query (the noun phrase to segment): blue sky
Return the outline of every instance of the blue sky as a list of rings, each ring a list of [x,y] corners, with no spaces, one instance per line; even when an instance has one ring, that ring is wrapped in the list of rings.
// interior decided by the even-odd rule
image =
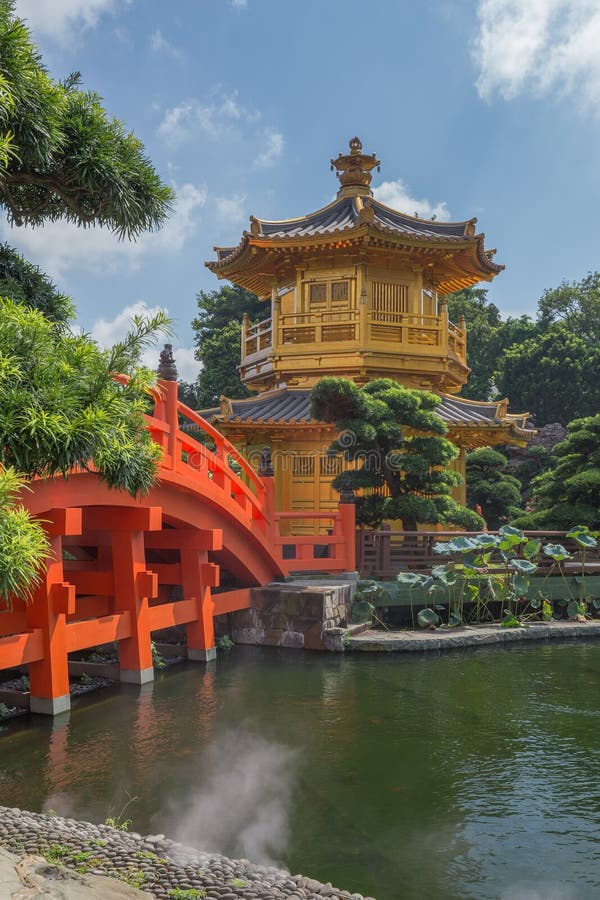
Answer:
[[[76,299],[81,324],[106,343],[120,336],[132,311],[166,307],[176,323],[179,368],[186,378],[194,375],[192,330],[196,292],[220,286],[204,265],[215,244],[236,244],[251,213],[266,218],[295,217],[320,207],[334,197],[337,183],[328,163],[358,133],[367,152],[377,152],[383,167],[373,181],[382,200],[407,212],[460,220],[475,216],[506,270],[490,287],[489,297],[507,314],[533,313],[542,290],[600,267],[598,213],[600,194],[600,5],[598,0],[385,0],[372,4],[350,0],[17,0],[17,11],[28,21],[53,76],[81,70],[84,85],[101,93],[110,112],[123,119],[142,140],[160,175],[176,188],[178,199],[172,218],[160,233],[144,236],[134,244],[119,244],[111,234],[98,229],[86,231],[61,223],[33,231],[3,226],[2,236],[51,274],[60,287]]]

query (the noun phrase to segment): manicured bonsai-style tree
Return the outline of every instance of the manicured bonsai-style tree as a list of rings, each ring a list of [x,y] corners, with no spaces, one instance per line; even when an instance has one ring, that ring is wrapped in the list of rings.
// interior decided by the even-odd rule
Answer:
[[[311,415],[318,420],[334,423],[340,432],[330,448],[331,454],[342,454],[351,468],[335,478],[333,485],[338,490],[351,489],[357,492],[357,520],[362,524],[377,528],[384,520],[401,520],[406,531],[415,531],[418,524],[452,524],[475,530],[483,526],[481,516],[457,503],[451,496],[452,488],[461,483],[461,476],[447,467],[459,455],[456,447],[445,437],[447,427],[435,411],[440,402],[440,398],[430,392],[407,389],[390,379],[378,379],[361,388],[347,379],[328,377],[318,382],[311,393]]]
[[[479,505],[489,528],[494,530],[520,513],[520,483],[517,478],[504,472],[509,459],[501,453],[489,447],[474,450],[467,455],[466,466],[467,498],[468,504],[473,507]]]

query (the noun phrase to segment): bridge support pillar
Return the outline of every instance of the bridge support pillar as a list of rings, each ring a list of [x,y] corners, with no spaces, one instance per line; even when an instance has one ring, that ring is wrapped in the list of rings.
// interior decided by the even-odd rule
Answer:
[[[75,587],[63,581],[62,536],[66,534],[81,534],[81,511],[76,508],[55,509],[47,514],[45,526],[50,545],[51,551],[42,580],[35,590],[32,601],[27,607],[27,621],[29,629],[40,629],[42,637],[43,657],[29,663],[30,695],[30,711],[53,716],[68,711],[70,707],[66,621],[67,615],[75,611]]]
[[[208,661],[216,658],[213,617],[214,613],[214,603],[210,589],[219,584],[219,567],[208,562],[207,551],[181,549],[180,554],[183,592],[185,597],[194,597],[196,604],[196,618],[186,626],[187,653],[189,660]]]
[[[149,598],[158,595],[158,577],[146,570],[143,531],[112,532],[113,569],[115,592],[115,610],[129,613],[131,631],[130,637],[119,640],[120,680],[136,684],[144,684],[154,679],[154,672],[151,647],[151,638],[149,608]]]

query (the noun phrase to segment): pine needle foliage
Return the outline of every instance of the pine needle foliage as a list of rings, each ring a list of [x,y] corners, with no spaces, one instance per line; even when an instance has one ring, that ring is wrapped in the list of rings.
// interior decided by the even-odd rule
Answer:
[[[108,115],[97,93],[81,89],[79,73],[74,73],[62,81],[56,81],[48,73],[24,23],[15,16],[15,0],[0,0],[0,197],[6,208],[10,222],[19,225],[40,225],[47,221],[68,220],[84,227],[95,224],[106,226],[123,238],[132,238],[147,230],[159,227],[169,212],[173,198],[172,190],[162,182],[145,154],[143,144],[118,120]]]
[[[600,414],[577,419],[567,424],[567,437],[553,448],[554,466],[531,481],[533,511],[514,520],[518,527],[533,529],[545,529],[562,530],[570,528],[574,520],[593,529],[600,529]]]
[[[41,311],[48,319],[62,326],[67,326],[74,314],[74,305],[70,298],[60,292],[50,279],[37,266],[26,260],[15,250],[7,244],[0,244],[0,297],[7,297]]]
[[[416,531],[418,524],[452,524],[476,530],[483,525],[482,517],[452,500],[452,488],[461,483],[461,475],[447,468],[458,455],[458,450],[445,436],[447,430],[445,422],[435,413],[441,398],[430,392],[407,389],[390,379],[377,379],[361,388],[347,379],[329,377],[319,381],[311,393],[311,416],[317,420],[334,423],[340,433],[329,449],[330,454],[342,454],[346,462],[354,467],[333,479],[333,486],[340,491],[349,488],[362,493],[357,497],[357,520],[362,524],[377,528],[383,521],[401,520],[406,531]]]

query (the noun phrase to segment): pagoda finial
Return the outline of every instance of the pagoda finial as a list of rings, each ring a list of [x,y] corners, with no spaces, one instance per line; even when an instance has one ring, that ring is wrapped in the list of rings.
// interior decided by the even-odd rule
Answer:
[[[173,355],[172,344],[165,344],[164,349],[160,352],[159,363],[157,374],[161,380],[170,381],[178,381],[178,375]]]
[[[331,169],[336,169],[341,185],[338,196],[356,195],[367,196],[373,196],[370,187],[372,177],[371,173],[374,168],[380,169],[380,162],[374,154],[368,155],[362,153],[362,144],[359,138],[355,136],[349,142],[350,154],[339,154],[338,159],[331,159]]]

